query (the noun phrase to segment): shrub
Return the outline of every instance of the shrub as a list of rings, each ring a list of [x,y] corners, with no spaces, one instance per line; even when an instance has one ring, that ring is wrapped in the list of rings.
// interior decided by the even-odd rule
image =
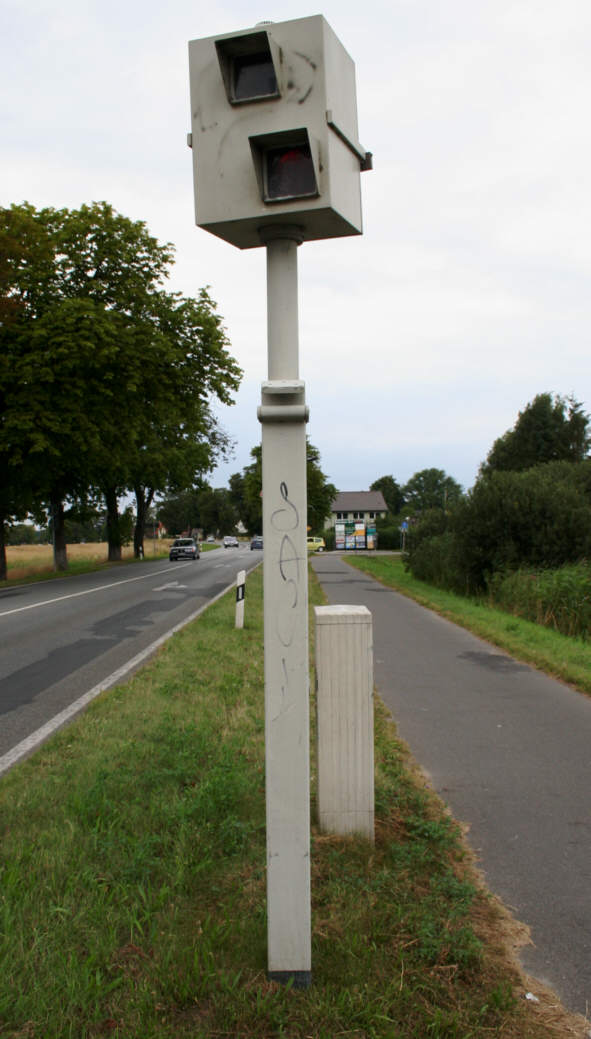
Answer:
[[[556,568],[591,557],[591,459],[581,463],[553,462],[521,472],[496,471],[480,478],[470,493],[449,513],[437,509],[425,514],[411,533],[408,565],[413,575],[456,591],[475,593],[485,591],[493,573],[524,568]]]
[[[401,533],[397,526],[385,526],[377,530],[377,547],[381,549],[399,551],[401,547]]]
[[[452,514],[441,509],[432,509],[422,514],[421,518],[410,530],[408,540],[408,552],[406,558],[406,564],[416,578],[438,586],[463,593],[467,591],[465,568],[462,563],[462,556],[457,537],[452,528]]]
[[[554,629],[566,635],[588,638],[591,633],[591,566],[588,562],[575,565],[568,565],[555,570],[543,570],[536,572],[524,570],[494,574],[489,583],[489,592],[492,603],[516,615]]]
[[[457,570],[454,562],[457,554],[457,544],[456,537],[450,530],[442,534],[433,536],[421,542],[412,552],[409,556],[409,566],[414,577],[440,587],[461,592],[465,590],[463,578],[461,572]]]
[[[400,519],[389,513],[384,517],[378,518],[376,522],[377,542],[378,548],[382,549],[398,551],[401,547],[401,542]]]
[[[323,531],[321,536],[324,538],[326,549],[328,551],[334,550],[335,546],[335,532],[334,527]]]
[[[557,567],[591,555],[591,500],[587,484],[591,463],[574,463],[558,462],[544,465],[522,472],[495,472],[478,481],[468,498],[460,503],[454,514],[453,527],[461,543],[466,570],[471,584],[481,589],[495,571],[524,567]]]

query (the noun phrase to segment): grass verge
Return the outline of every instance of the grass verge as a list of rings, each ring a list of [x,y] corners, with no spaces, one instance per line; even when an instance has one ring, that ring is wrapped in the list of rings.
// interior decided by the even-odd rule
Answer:
[[[531,665],[575,686],[582,691],[591,694],[591,644],[588,640],[568,636],[495,608],[484,602],[448,592],[416,579],[406,570],[400,556],[343,556],[345,561],[369,574],[381,582],[418,602]]]
[[[152,1039],[214,1036],[389,1039],[555,1039],[584,1034],[560,1009],[524,1002],[520,978],[505,955],[503,912],[476,882],[458,828],[416,776],[384,709],[376,703],[376,845],[312,832],[313,986],[302,993],[266,981],[262,583],[260,569],[250,574],[245,629],[234,630],[234,596],[223,597],[172,639],[142,673],[98,698],[80,718],[0,780],[0,1035],[5,1039],[84,1039],[105,1036]],[[318,584],[311,578],[311,604],[322,601]]]

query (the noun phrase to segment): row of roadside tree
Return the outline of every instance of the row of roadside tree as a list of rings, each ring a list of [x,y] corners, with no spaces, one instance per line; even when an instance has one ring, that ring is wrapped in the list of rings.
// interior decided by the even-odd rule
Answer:
[[[207,484],[169,496],[158,504],[157,517],[168,531],[178,533],[182,531],[198,528],[206,533],[219,534],[233,533],[240,524],[249,535],[262,533],[262,447],[258,445],[251,449],[251,462],[241,471],[230,476],[228,488],[213,489]],[[307,440],[306,453],[307,491],[307,524],[310,532],[322,532],[325,519],[330,516],[331,506],[337,492],[321,469],[319,450]]]
[[[31,517],[40,525],[50,518],[56,569],[66,569],[66,518],[81,522],[100,507],[105,510],[109,560],[119,559],[124,535],[118,504],[124,495],[135,497],[134,549],[141,553],[149,510],[157,495],[176,493],[192,487],[232,448],[228,437],[211,410],[214,402],[231,403],[243,374],[230,352],[222,321],[206,287],[194,299],[166,289],[175,251],[170,244],[159,244],[142,221],[131,221],[102,201],[75,210],[46,208],[39,210],[27,203],[0,209],[0,580],[6,573],[5,535],[8,523]]]

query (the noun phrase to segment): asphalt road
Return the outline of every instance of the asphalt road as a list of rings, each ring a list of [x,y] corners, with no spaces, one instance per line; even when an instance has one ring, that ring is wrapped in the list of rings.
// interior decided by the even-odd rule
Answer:
[[[106,686],[121,678],[130,662],[143,655],[148,656],[153,643],[184,622],[234,582],[238,571],[251,568],[261,561],[262,552],[250,552],[248,545],[235,549],[219,549],[201,554],[200,560],[172,562],[161,560],[114,568],[102,572],[1,590],[0,595],[0,774],[12,761],[15,746],[35,739],[32,735],[99,685]]]
[[[530,928],[533,945],[525,947],[520,958],[526,971],[552,987],[567,1008],[585,1015],[591,1006],[591,699],[509,657],[501,651],[350,567],[335,554],[316,556],[312,563],[331,604],[366,604],[373,617],[375,683],[382,699],[391,711],[401,735],[456,819],[469,825],[468,838],[479,859],[488,886]]]

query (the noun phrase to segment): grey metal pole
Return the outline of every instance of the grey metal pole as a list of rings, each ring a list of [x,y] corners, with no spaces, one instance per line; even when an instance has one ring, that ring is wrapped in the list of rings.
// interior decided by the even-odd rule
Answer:
[[[262,427],[264,573],[265,730],[266,752],[268,970],[269,978],[307,988],[311,980],[309,746],[308,585],[307,578],[306,409],[304,384],[298,379],[298,303],[297,248],[303,238],[297,226],[265,228],[260,234],[267,249],[268,367],[269,377],[262,387],[262,402],[258,412]]]
[[[267,332],[268,354],[268,380],[299,379],[299,338],[297,249],[300,238],[269,238],[266,234],[267,270]],[[279,227],[276,233],[281,234],[288,233],[288,229]]]

